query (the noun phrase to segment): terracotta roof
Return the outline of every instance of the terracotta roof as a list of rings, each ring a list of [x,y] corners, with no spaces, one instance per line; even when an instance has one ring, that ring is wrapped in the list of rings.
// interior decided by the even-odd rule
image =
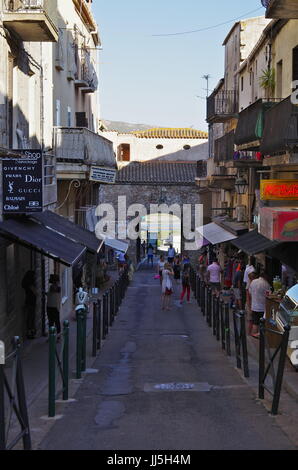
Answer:
[[[119,169],[116,180],[116,183],[127,184],[154,184],[158,183],[165,184],[175,184],[190,185],[195,184],[195,179],[197,175],[197,162],[133,162]]]
[[[143,131],[135,131],[131,133],[140,138],[170,138],[177,139],[179,138],[184,139],[208,139],[208,133],[203,131],[198,130],[189,128],[154,128]]]

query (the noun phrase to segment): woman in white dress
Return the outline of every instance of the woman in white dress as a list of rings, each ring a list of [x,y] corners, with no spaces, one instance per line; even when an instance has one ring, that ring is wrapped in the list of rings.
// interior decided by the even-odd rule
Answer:
[[[173,293],[173,286],[171,277],[175,275],[174,274],[172,267],[170,263],[166,263],[162,272],[162,310],[170,310],[171,296]]]
[[[161,254],[160,259],[157,264],[157,273],[160,277],[160,284],[162,284],[162,274],[164,267],[166,263],[165,262],[164,255],[162,255]]]

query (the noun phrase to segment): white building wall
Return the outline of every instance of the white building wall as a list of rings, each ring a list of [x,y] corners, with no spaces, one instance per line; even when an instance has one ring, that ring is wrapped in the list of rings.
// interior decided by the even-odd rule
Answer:
[[[119,134],[116,132],[103,132],[102,135],[113,142],[114,150],[117,156],[118,154],[118,149],[121,144],[130,144],[130,161],[147,161],[151,160],[176,161],[191,161],[204,160],[208,158],[208,139],[193,139],[149,138],[151,139],[141,138],[131,134]],[[183,146],[190,146],[190,150],[185,150]],[[162,144],[163,149],[158,149],[156,148]]]
[[[85,112],[88,120],[88,126],[90,130],[97,132],[98,112],[98,92],[90,93],[83,93],[80,88],[75,87],[75,76],[77,69],[75,62],[74,45],[75,38],[77,40],[78,48],[78,55],[81,59],[83,47],[86,46],[90,50],[91,62],[96,72],[98,68],[98,55],[93,37],[76,11],[72,1],[57,0],[57,23],[60,34],[60,38],[59,42],[53,46],[54,64],[53,74],[54,80],[54,105],[59,99],[61,117],[60,124],[56,120],[56,113],[54,108],[54,125],[59,125],[67,127],[72,127],[76,126],[75,112]],[[71,125],[69,126],[68,117],[68,110],[71,109]]]

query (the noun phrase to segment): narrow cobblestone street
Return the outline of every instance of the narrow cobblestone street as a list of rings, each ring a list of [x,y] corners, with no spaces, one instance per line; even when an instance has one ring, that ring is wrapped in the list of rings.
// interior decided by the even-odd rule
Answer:
[[[86,376],[75,397],[77,401],[66,406],[62,419],[56,422],[39,447],[44,450],[62,449],[95,450],[148,450],[180,450],[273,449],[282,450],[295,448],[274,420],[256,399],[251,389],[224,355],[213,338],[193,298],[192,304],[179,305],[180,285],[176,287],[171,311],[162,311],[160,307],[160,285],[154,278],[154,272],[144,264],[131,283],[119,314],[100,354],[93,365],[98,372]]]

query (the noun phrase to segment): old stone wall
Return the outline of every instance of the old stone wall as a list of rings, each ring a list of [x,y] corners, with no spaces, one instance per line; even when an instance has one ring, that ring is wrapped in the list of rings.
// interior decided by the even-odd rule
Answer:
[[[169,206],[177,204],[182,208],[184,204],[189,204],[193,206],[191,230],[194,230],[196,224],[194,214],[194,206],[201,203],[197,188],[195,184],[182,186],[178,185],[147,185],[120,184],[116,185],[102,185],[99,190],[99,204],[111,204],[115,212],[115,221],[118,222],[125,219],[126,210],[123,202],[126,202],[126,208],[133,204],[141,204],[145,206],[149,215],[150,204],[165,204]],[[136,241],[130,241],[129,255],[136,263]],[[189,251],[189,255],[193,259],[197,258],[197,251]],[[184,245],[185,240],[182,240],[182,248]],[[134,217],[127,218],[128,221]]]

